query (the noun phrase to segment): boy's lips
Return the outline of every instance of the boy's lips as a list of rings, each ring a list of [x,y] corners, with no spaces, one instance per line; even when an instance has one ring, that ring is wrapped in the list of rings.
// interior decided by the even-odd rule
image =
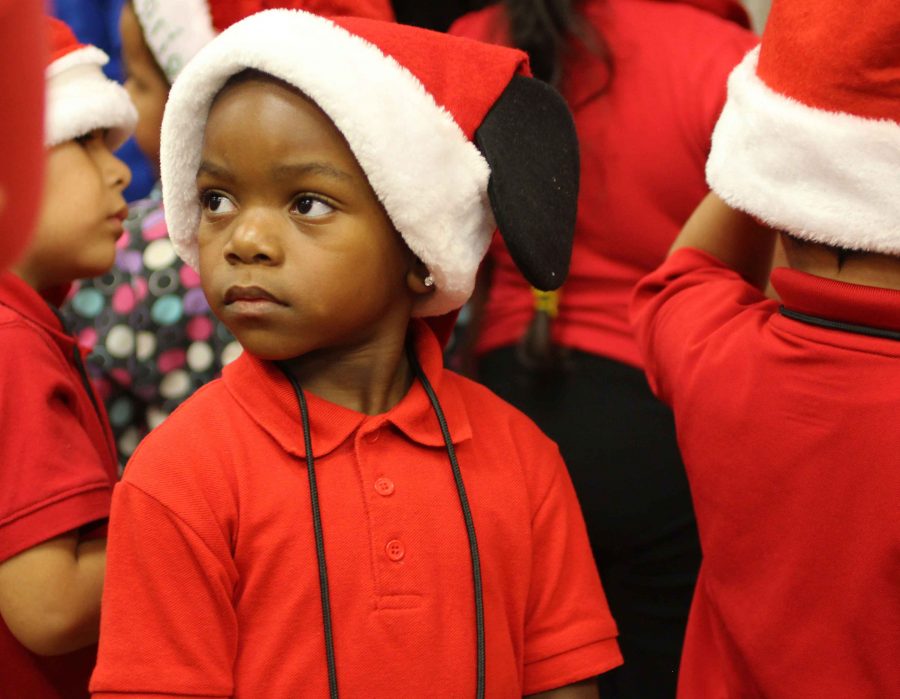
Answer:
[[[241,286],[235,285],[228,288],[225,294],[224,301],[226,306],[238,302],[268,302],[280,305],[285,305],[283,302],[265,289],[258,286]]]

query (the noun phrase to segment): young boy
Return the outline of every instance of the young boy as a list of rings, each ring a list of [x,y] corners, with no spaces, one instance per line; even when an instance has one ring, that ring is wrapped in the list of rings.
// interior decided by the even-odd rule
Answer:
[[[111,266],[127,209],[122,194],[130,179],[129,169],[110,152],[126,139],[135,122],[134,109],[123,89],[105,78],[100,69],[107,57],[95,47],[79,45],[67,27],[57,20],[49,20],[52,52],[46,74],[47,94],[46,145],[48,149],[45,197],[34,237],[10,271],[0,273],[0,565],[0,672],[4,697],[84,697],[95,656],[105,552],[104,520],[108,517],[112,487],[116,477],[116,459],[106,417],[84,373],[81,350],[61,324],[55,308],[75,279],[101,274]]]
[[[857,7],[833,0],[786,0],[774,2],[760,49],[752,51],[730,77],[728,102],[715,132],[707,172],[713,193],[681,232],[665,265],[644,280],[634,299],[635,322],[654,390],[673,407],[696,510],[704,557],[688,627],[680,675],[680,697],[846,698],[871,699],[900,696],[900,519],[896,516],[900,477],[900,211],[896,189],[900,163],[900,8],[890,0],[872,0],[862,18]],[[775,232],[780,231],[790,267],[774,270],[770,279],[783,305],[764,297]]]
[[[328,20],[302,12],[270,10],[225,30],[187,66],[172,89],[163,124],[162,177],[169,231],[181,256],[198,267],[210,305],[240,340],[246,352],[172,415],[139,446],[114,497],[112,533],[98,664],[91,688],[102,699],[140,694],[173,696],[522,697],[597,697],[590,679],[621,661],[571,483],[556,449],[529,421],[484,389],[443,369],[441,345],[422,317],[447,313],[465,302],[496,220],[532,280],[545,288],[564,278],[576,197],[577,154],[570,117],[558,95],[523,75],[525,59],[519,52],[396,25],[364,20]],[[521,118],[521,101],[537,100],[535,120]]]

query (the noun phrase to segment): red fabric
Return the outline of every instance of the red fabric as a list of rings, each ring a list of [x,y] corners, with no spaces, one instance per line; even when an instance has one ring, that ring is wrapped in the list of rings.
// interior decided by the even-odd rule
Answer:
[[[0,272],[15,261],[24,249],[31,234],[40,203],[44,162],[43,105],[45,85],[44,76],[47,48],[44,42],[35,39],[44,36],[45,28],[41,3],[16,0],[0,0],[0,93],[4,96],[0,113],[0,235]]]
[[[704,170],[712,130],[725,100],[725,83],[728,73],[758,39],[735,24],[685,5],[644,0],[589,0],[582,6],[589,22],[605,36],[614,58],[614,75],[607,92],[601,94],[608,80],[605,65],[585,51],[577,51],[565,69],[566,79],[561,90],[572,108],[581,148],[581,188],[570,276],[561,291],[560,314],[553,327],[555,342],[640,367],[640,360],[628,319],[628,301],[636,281],[660,264],[682,224],[707,192]],[[498,237],[490,253],[495,270],[477,351],[482,352],[516,343],[524,333],[534,311],[530,289]],[[463,17],[450,31],[487,40],[504,41],[506,33],[498,7]]]
[[[698,250],[680,250],[637,287],[634,304],[636,328],[652,387],[674,409],[680,444],[690,482],[704,556],[687,631],[679,683],[679,697],[741,697],[841,699],[900,697],[898,666],[900,520],[897,516],[900,392],[900,342],[812,326],[779,315],[777,305],[716,260]],[[787,308],[826,318],[900,331],[900,292],[831,281],[782,268],[771,279]]]
[[[277,8],[300,9],[326,16],[338,16],[345,15],[387,21],[391,21],[395,19],[392,7],[388,0],[209,0],[210,11],[215,29],[222,31],[233,24],[251,15],[264,10]]]
[[[48,65],[54,62],[72,52],[85,47],[85,45],[78,41],[70,27],[62,21],[52,16],[48,16],[45,18],[50,50]]]
[[[395,59],[421,82],[437,103],[449,111],[467,138],[471,140],[491,108],[516,74],[530,75],[526,54],[517,50],[472,41],[468,39],[425,31],[418,27],[346,18],[336,18],[335,23],[375,45],[385,54]]]
[[[795,0],[774,3],[767,22],[757,70],[758,76],[772,89],[808,105],[833,112],[844,112],[867,118],[900,121],[900,62],[897,48],[900,43],[900,14],[896,0],[872,0],[863,6],[838,0]]]
[[[95,696],[105,699],[153,692],[170,696],[327,696],[326,666],[303,437],[297,402],[289,383],[274,365],[245,354],[224,370],[223,379],[203,387],[140,445],[114,495],[98,667],[91,682]],[[326,547],[340,692],[349,697],[473,696],[475,686],[475,619],[469,551],[462,515],[440,429],[424,390],[416,382],[404,399],[385,415],[365,416],[307,394]],[[473,512],[482,564],[487,642],[487,696],[515,698],[596,675],[620,663],[614,629],[595,570],[578,504],[557,448],[525,418],[483,388],[443,369],[440,346],[423,321],[416,321],[416,351],[445,411]]]
[[[660,0],[666,2],[673,2],[696,7],[733,22],[747,29],[751,28],[751,21],[746,9],[736,0]]]
[[[51,538],[107,518],[117,469],[111,436],[104,412],[96,412],[71,358],[76,346],[73,338],[65,334],[53,311],[37,293],[9,272],[0,274],[0,398],[0,550],[0,562]],[[7,696],[41,699],[87,696],[87,680],[94,660],[95,648],[56,658],[40,658],[26,650],[0,621],[0,673]]]

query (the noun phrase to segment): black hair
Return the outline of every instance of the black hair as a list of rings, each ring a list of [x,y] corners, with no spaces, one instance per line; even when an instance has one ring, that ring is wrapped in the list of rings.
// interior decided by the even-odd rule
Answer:
[[[562,77],[564,63],[571,42],[579,42],[603,61],[612,76],[613,58],[604,37],[598,30],[588,25],[579,10],[582,0],[502,0],[508,18],[512,43],[529,54],[533,74],[540,79],[557,87]]]

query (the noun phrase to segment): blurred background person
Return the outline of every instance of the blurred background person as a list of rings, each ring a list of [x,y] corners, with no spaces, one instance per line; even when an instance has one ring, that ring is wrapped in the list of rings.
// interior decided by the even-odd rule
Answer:
[[[725,102],[727,74],[757,42],[743,6],[727,0],[508,0],[457,20],[450,33],[516,46],[529,52],[534,74],[558,87],[574,113],[581,149],[581,190],[570,276],[560,291],[552,294],[535,293],[521,276],[501,241],[495,241],[482,275],[483,303],[475,306],[469,337],[474,343],[478,379],[529,415],[559,444],[581,500],[597,563],[618,628],[625,665],[601,677],[601,697],[647,699],[674,697],[682,641],[701,555],[687,481],[679,454],[671,412],[650,392],[629,322],[628,305],[634,285],[661,263],[683,223],[708,191],[704,173],[712,129]]]

